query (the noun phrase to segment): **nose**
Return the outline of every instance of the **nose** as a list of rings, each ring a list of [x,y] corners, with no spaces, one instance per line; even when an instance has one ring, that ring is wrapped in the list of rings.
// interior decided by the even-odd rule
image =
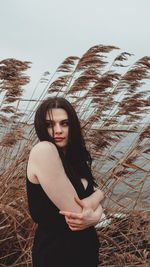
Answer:
[[[58,132],[59,134],[62,133],[62,128],[60,124],[56,124],[54,130],[56,135]]]

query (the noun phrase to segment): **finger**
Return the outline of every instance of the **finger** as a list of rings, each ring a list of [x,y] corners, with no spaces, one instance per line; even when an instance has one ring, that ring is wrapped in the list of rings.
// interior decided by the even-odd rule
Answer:
[[[86,229],[82,227],[78,228],[80,227],[70,226],[68,227],[73,231],[80,231]]]
[[[69,216],[70,212],[64,211],[59,211],[59,214],[66,216]]]
[[[62,215],[63,215],[69,218],[76,219],[82,219],[82,214],[80,213],[75,213],[64,211],[62,211],[58,212]]]
[[[82,223],[82,221],[80,220],[69,219],[65,217],[67,223],[70,224],[81,225]]]
[[[70,217],[70,216],[74,214],[74,213],[66,211],[59,211],[59,214]]]
[[[73,224],[68,224],[69,227],[79,228],[83,228],[84,226],[83,225]]]
[[[76,202],[82,209],[85,208],[86,208],[86,207],[82,200],[81,201],[77,195],[74,197],[74,198]]]
[[[68,216],[64,216],[68,219],[71,219],[75,221],[78,220],[82,220],[83,216],[82,214],[75,214]]]

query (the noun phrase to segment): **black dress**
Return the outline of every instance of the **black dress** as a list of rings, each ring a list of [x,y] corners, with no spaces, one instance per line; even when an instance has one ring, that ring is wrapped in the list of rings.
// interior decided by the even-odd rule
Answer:
[[[64,216],[59,214],[59,210],[54,204],[48,197],[42,188],[40,184],[34,184],[27,179],[27,191],[29,210],[32,218],[38,225],[35,235],[34,242],[32,250],[33,267],[98,267],[98,257],[99,243],[95,228],[94,227],[90,227],[84,230],[78,231],[71,231],[67,224],[66,224]],[[72,183],[81,200],[82,199],[90,195],[93,191],[93,186],[89,183],[85,191],[83,184],[80,180]]]

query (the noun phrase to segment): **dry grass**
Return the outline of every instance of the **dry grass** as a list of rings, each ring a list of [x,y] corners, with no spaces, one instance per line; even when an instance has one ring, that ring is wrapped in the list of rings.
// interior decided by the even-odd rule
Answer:
[[[49,73],[45,73],[35,89],[34,94],[39,88],[42,93],[34,102],[33,96],[27,102],[23,97],[23,87],[30,79],[23,73],[29,66],[29,62],[23,62],[13,59],[4,60],[0,62],[1,95],[2,101],[0,107],[0,147],[1,151],[0,190],[0,261],[2,267],[11,266],[31,266],[31,249],[35,227],[29,216],[27,206],[25,182],[26,164],[30,149],[37,142],[33,127],[33,118],[36,107],[44,97],[56,95],[66,97],[74,106],[81,120],[81,124],[88,148],[93,158],[93,173],[100,187],[104,190],[106,198],[103,204],[105,217],[101,219],[101,224],[96,227],[101,242],[100,253],[100,266],[150,266],[150,260],[150,162],[150,143],[149,139],[150,133],[150,127],[148,114],[150,110],[150,96],[147,79],[149,79],[150,67],[150,57],[145,57],[132,64],[130,62],[131,54],[123,52],[118,55],[118,47],[100,45],[91,48],[81,57],[69,57],[59,66],[54,75],[49,78]],[[27,103],[23,111],[23,103]]]

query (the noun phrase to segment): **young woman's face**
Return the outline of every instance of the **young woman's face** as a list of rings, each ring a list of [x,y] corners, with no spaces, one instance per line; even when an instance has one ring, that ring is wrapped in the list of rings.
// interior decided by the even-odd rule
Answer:
[[[64,109],[60,108],[54,108],[50,110],[49,110],[46,115],[46,121],[47,125],[48,133],[54,140],[55,143],[61,148],[65,149],[67,147],[69,138],[69,128],[68,115],[66,111]]]

